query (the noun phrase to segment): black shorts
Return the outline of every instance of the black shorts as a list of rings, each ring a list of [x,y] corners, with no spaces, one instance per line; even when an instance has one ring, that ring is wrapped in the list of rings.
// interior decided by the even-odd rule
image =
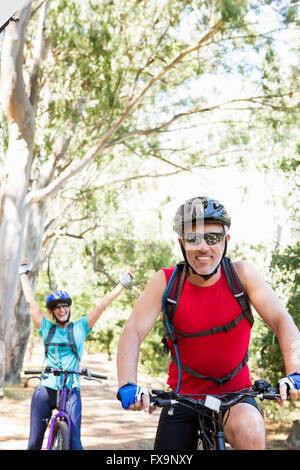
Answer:
[[[175,450],[196,451],[198,446],[199,416],[197,412],[182,405],[176,405],[174,409],[173,415],[168,415],[169,407],[164,408],[162,409],[159,421],[154,446],[154,450]],[[244,398],[243,403],[248,403],[254,406],[260,411],[258,406],[254,398]],[[207,423],[210,420],[206,420]]]

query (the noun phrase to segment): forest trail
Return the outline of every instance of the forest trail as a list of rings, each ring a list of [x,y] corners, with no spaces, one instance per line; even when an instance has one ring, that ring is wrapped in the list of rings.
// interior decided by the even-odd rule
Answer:
[[[107,375],[108,379],[100,384],[94,381],[81,380],[82,398],[82,443],[85,450],[152,450],[153,446],[157,423],[160,411],[156,410],[152,415],[148,415],[143,412],[130,412],[123,410],[120,404],[116,399],[117,386],[115,361],[108,361],[105,354],[101,353],[93,354],[84,353],[81,367],[86,367],[92,372]],[[0,403],[0,450],[26,450],[27,442],[29,432],[30,404],[33,388],[20,385],[7,388],[7,395]],[[288,449],[286,442],[288,429],[279,430],[273,423],[267,423],[267,449],[280,450]],[[25,362],[25,368],[41,367],[42,350],[35,348],[35,354],[31,357],[30,362]],[[164,386],[163,382],[152,381],[150,377],[139,374],[140,383],[150,388],[160,388]],[[47,429],[44,441],[43,450],[46,446],[48,433]]]

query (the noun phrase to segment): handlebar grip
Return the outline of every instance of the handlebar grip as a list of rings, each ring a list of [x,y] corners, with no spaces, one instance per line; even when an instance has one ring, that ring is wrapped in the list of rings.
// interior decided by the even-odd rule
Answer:
[[[26,375],[40,374],[43,372],[40,370],[27,370],[29,371],[24,371],[25,376]]]
[[[274,393],[270,392],[270,393],[267,392],[263,394],[264,398],[264,399],[275,400],[280,398],[280,394],[278,393]]]
[[[156,406],[161,407],[175,405],[173,404],[171,399],[165,399],[151,396],[150,399],[150,405],[152,406]]]
[[[97,374],[91,373],[90,375],[92,376],[90,377],[102,379],[107,379],[107,376]]]

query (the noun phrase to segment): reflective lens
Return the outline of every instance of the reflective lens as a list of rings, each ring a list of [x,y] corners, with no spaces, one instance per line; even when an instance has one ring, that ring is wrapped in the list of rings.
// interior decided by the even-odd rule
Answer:
[[[55,309],[59,309],[68,307],[70,306],[66,303],[61,303],[57,304],[54,308]]]
[[[220,242],[224,237],[225,233],[224,232],[218,233],[220,232],[214,232],[203,234],[198,233],[194,232],[190,232],[192,233],[188,233],[184,234],[183,238],[185,242],[190,244],[193,245],[200,244],[203,238],[205,238],[204,239],[208,245],[214,245]]]

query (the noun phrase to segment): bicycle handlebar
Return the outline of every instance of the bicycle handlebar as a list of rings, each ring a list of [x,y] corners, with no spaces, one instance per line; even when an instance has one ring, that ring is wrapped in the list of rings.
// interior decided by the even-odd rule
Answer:
[[[40,374],[43,372],[40,370],[27,370],[29,371],[24,371],[25,376],[26,375],[31,375]]]
[[[44,371],[46,373],[52,373],[56,375],[65,374],[63,375],[74,374],[80,375],[89,380],[90,379],[94,378],[99,379],[107,379],[107,376],[91,373],[87,370],[89,369],[84,368],[80,371],[71,370],[55,368],[53,367],[46,367]],[[29,375],[33,375],[37,374],[41,375],[43,371],[41,370],[26,370],[23,374]]]
[[[259,380],[250,388],[246,390],[241,390],[236,392],[232,392],[218,396],[212,395],[206,395],[204,399],[195,399],[185,395],[180,395],[173,391],[167,392],[160,390],[152,390],[152,393],[156,396],[150,395],[151,406],[156,406],[160,407],[173,406],[180,404],[191,408],[199,412],[207,410],[211,410],[218,412],[221,410],[226,410],[230,408],[247,397],[256,397],[262,400],[266,399],[271,400],[275,400],[280,398],[278,388],[272,387],[264,381]]]

